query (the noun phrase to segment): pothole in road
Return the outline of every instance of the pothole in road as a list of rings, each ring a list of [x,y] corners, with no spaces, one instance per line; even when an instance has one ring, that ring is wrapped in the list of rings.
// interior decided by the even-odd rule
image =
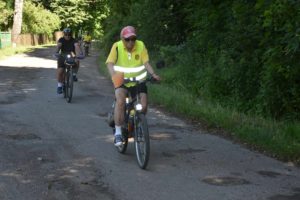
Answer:
[[[30,133],[25,133],[27,134],[13,134],[1,135],[0,137],[7,138],[5,139],[18,140],[40,140],[41,138],[34,134]]]
[[[161,128],[165,129],[182,130],[187,130],[189,127],[182,126],[178,125],[166,124],[168,123],[164,124],[166,123],[156,123],[152,124],[149,124],[149,127],[153,127],[163,129]]]
[[[174,157],[175,157],[175,155],[171,153],[166,152],[162,152],[162,156],[165,157],[169,158]]]
[[[197,153],[207,151],[203,149],[198,149],[188,148],[186,149],[181,149],[176,152],[183,154]]]
[[[250,182],[242,178],[234,177],[208,177],[201,180],[204,182],[211,185],[222,186],[232,186],[239,185],[250,184]]]
[[[272,200],[299,200],[300,198],[300,193],[295,193],[297,194],[289,195],[276,195],[269,198],[267,199]]]
[[[102,112],[97,114],[101,117],[107,117],[108,115],[108,113],[106,112]]]
[[[175,153],[184,154],[184,155],[189,154],[198,153],[206,151],[207,150],[202,149],[198,149],[189,148],[185,149],[182,149],[175,151]],[[175,154],[168,152],[162,152],[162,156],[170,158],[173,157],[177,156]]]
[[[276,172],[270,171],[257,171],[257,173],[263,176],[269,177],[272,178],[276,178],[276,177],[281,175],[281,174]]]

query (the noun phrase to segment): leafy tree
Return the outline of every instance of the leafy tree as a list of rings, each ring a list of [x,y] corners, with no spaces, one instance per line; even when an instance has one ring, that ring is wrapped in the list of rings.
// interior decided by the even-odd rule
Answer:
[[[12,5],[3,0],[0,0],[0,9],[2,12],[0,14],[0,30],[8,30],[10,24],[9,24],[11,21],[11,17],[13,13],[13,11],[12,7],[9,6],[13,6]]]
[[[53,0],[48,1],[50,0],[31,0],[33,3],[43,5],[44,8],[51,11],[51,6],[50,5],[52,1]]]
[[[22,32],[25,33],[43,34],[52,35],[52,33],[60,28],[60,22],[59,18],[56,14],[52,13],[44,8],[41,4],[36,4],[29,1],[26,1],[24,5],[23,20]]]

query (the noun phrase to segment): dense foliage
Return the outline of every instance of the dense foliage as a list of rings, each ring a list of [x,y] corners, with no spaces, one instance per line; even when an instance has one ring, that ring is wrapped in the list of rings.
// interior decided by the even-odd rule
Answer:
[[[60,28],[60,21],[57,15],[44,8],[44,6],[36,0],[26,0],[23,6],[22,32],[23,33],[43,34],[52,35],[52,33]],[[0,18],[0,25],[1,31],[8,31],[12,29],[13,22],[14,6],[14,0],[0,0],[0,11],[1,9]]]
[[[7,31],[9,28],[10,24],[12,24],[13,6],[13,5],[12,1],[2,0],[0,0],[0,31]]]
[[[62,28],[69,27],[77,34],[81,34],[81,32],[88,31],[92,32],[96,36],[102,36],[101,20],[106,17],[105,13],[107,8],[104,0],[92,0],[88,1],[84,0],[53,0],[50,4],[50,9],[59,16],[62,23]],[[42,2],[47,3],[47,0]]]
[[[60,27],[60,22],[59,18],[56,14],[52,13],[44,8],[41,4],[35,4],[29,1],[25,1],[23,12],[23,16],[22,31],[24,33],[43,34],[52,35],[54,30],[58,30]]]
[[[160,52],[166,61],[169,68],[164,70],[164,77],[166,82],[181,89],[189,90],[202,98],[217,101],[223,105],[233,107],[247,113],[254,113],[267,117],[300,120],[300,53],[299,49],[300,35],[300,1],[294,0],[229,0],[225,1],[217,0],[195,0],[183,1],[159,0],[155,1],[147,0],[125,1],[109,0],[107,4],[111,13],[105,21],[106,53],[113,41],[118,38],[121,27],[130,24],[138,28],[139,37],[144,40],[150,52]]]

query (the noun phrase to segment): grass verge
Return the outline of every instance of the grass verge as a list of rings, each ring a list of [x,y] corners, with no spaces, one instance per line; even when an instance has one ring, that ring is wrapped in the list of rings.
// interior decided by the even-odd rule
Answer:
[[[7,48],[0,49],[0,59],[2,59],[6,57],[21,53],[26,53],[34,51],[34,49],[39,48],[46,48],[48,46],[52,46],[56,44],[45,44],[47,45],[30,46],[20,46],[15,48],[9,47],[5,47]]]
[[[240,113],[231,109],[225,108],[217,104],[213,104],[210,102],[201,101],[187,92],[169,87],[163,84],[149,87],[150,101],[163,106],[167,110],[179,114],[192,120],[198,120],[205,123],[208,128],[216,128],[224,130],[228,136],[250,147],[260,151],[268,155],[284,161],[291,161],[300,164],[300,122],[292,122],[276,121],[262,118],[255,116],[251,116]]]

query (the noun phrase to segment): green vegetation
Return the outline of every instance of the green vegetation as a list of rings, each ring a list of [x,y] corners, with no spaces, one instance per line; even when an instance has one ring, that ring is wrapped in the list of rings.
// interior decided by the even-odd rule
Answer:
[[[10,18],[11,17],[13,13],[13,9],[11,8],[9,3],[6,3],[8,2],[4,0],[0,0],[0,11],[1,9],[0,16],[0,30],[7,30],[9,24]]]
[[[52,35],[54,30],[58,30],[60,27],[60,20],[58,15],[54,14],[47,10],[40,4],[35,4],[29,1],[25,1],[23,15],[22,33],[45,34],[49,35],[48,36]]]
[[[17,54],[26,52],[30,52],[34,50],[33,49],[32,47],[27,47],[23,46],[23,47],[12,48],[8,47],[3,49],[0,49],[0,59],[2,59],[8,56],[11,56]]]
[[[62,23],[62,28],[69,27],[73,29],[75,33],[80,34],[81,31],[88,31],[93,32],[94,37],[99,37],[103,34],[102,31],[101,20],[106,17],[107,8],[105,4],[105,0],[95,0],[91,1],[81,0],[53,0],[50,4],[50,9],[59,16]]]

